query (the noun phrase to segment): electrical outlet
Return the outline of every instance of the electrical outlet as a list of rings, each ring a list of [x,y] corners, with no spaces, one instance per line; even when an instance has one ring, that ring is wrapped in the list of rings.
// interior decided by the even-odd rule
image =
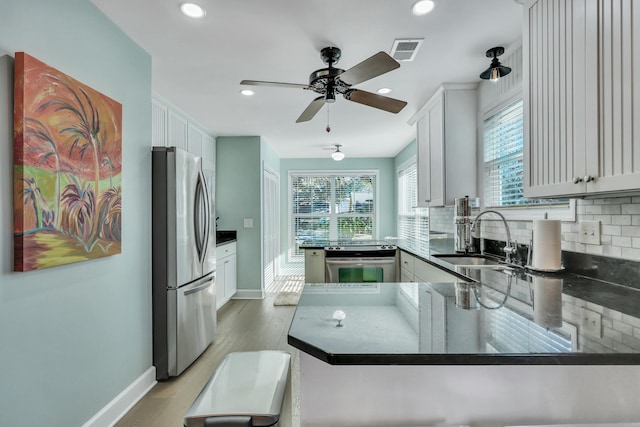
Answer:
[[[601,238],[600,221],[582,221],[580,223],[579,242],[582,243],[596,245],[601,245]]]
[[[253,219],[244,219],[244,228],[253,228]]]
[[[581,322],[581,326],[583,329],[583,331],[594,337],[598,338],[602,338],[602,315],[596,312],[583,308],[582,311]]]

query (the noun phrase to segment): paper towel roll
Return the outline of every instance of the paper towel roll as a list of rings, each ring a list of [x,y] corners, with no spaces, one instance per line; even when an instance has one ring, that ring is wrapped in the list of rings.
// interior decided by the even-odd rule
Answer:
[[[541,277],[533,277],[533,298],[534,322],[539,325],[546,328],[558,328],[562,327],[562,279]]]
[[[533,220],[533,227],[532,268],[537,270],[546,271],[556,271],[561,270],[561,222],[558,220]]]

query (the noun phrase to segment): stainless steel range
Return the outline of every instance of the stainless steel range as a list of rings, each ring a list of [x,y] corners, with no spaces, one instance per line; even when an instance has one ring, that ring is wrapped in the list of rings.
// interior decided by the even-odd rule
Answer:
[[[354,283],[377,282],[398,282],[398,253],[396,245],[388,241],[364,240],[330,242],[324,249],[325,255],[326,283]]]

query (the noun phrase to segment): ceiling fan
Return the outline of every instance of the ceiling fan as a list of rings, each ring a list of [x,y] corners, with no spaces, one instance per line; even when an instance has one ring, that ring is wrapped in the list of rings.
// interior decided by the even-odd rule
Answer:
[[[345,70],[333,67],[341,57],[341,50],[336,47],[325,47],[320,51],[322,61],[329,66],[310,73],[309,84],[302,84],[247,80],[240,81],[241,85],[266,86],[293,88],[299,88],[313,91],[321,95],[312,101],[297,119],[296,123],[308,121],[313,118],[325,103],[335,103],[336,94],[342,94],[345,99],[393,113],[398,113],[408,104],[404,101],[353,88],[353,86],[398,68],[401,64],[384,52],[379,52],[349,69]]]

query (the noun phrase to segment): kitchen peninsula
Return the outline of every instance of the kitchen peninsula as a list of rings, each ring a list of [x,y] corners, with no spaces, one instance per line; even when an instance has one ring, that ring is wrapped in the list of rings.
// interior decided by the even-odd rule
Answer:
[[[477,426],[587,422],[628,422],[640,420],[637,398],[640,390],[640,291],[570,274],[538,275],[511,268],[465,269],[448,266],[461,280],[447,283],[412,283],[306,284],[289,331],[289,343],[300,350],[300,390],[302,426],[334,425],[346,426],[467,424]],[[429,256],[428,262],[445,267],[445,262]]]

